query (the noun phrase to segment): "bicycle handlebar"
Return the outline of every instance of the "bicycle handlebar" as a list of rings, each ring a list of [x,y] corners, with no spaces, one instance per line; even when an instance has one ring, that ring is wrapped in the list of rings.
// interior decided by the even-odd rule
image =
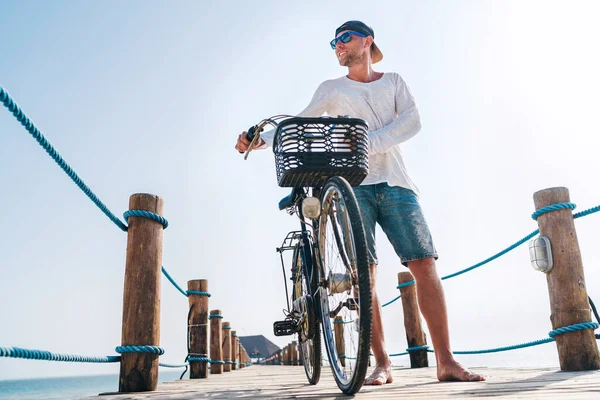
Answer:
[[[246,137],[250,143],[248,149],[244,152],[239,151],[240,155],[245,153],[244,157],[245,161],[252,150],[255,144],[260,138],[260,133],[263,132],[265,126],[268,124],[272,125],[275,128],[277,128],[278,124],[277,120],[294,117],[290,115],[278,115],[262,120],[259,124],[255,125],[248,129]]]

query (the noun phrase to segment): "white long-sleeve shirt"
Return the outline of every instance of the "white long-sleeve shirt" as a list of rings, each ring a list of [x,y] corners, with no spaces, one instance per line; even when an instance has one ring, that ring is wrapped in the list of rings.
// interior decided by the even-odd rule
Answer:
[[[419,114],[411,92],[398,73],[384,73],[380,79],[367,83],[353,81],[345,76],[323,82],[317,89],[309,105],[297,116],[316,117],[326,114],[332,117],[344,115],[365,120],[369,128],[369,173],[361,185],[373,184],[385,182],[392,186],[399,186],[411,189],[418,195],[418,189],[409,176],[404,162],[400,143],[404,142],[416,135],[421,127]],[[275,130],[261,134],[261,138],[267,143],[260,148],[272,147]]]

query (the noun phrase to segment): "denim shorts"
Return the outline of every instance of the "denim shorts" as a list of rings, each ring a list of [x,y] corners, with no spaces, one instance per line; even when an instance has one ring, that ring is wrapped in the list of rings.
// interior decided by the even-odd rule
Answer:
[[[380,225],[404,265],[411,261],[428,258],[438,258],[432,238],[416,195],[412,190],[397,186],[389,186],[386,182],[370,185],[362,185],[354,188],[365,228],[369,263],[378,263],[375,242],[375,232],[376,222]]]

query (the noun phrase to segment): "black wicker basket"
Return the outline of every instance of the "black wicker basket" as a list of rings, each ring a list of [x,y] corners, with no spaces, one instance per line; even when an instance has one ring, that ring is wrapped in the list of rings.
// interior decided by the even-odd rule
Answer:
[[[311,187],[320,186],[331,176],[342,176],[353,186],[359,185],[368,174],[368,126],[364,120],[353,118],[336,118],[320,117],[316,118],[294,117],[280,123],[275,134],[273,146],[278,181],[278,185],[282,187]]]

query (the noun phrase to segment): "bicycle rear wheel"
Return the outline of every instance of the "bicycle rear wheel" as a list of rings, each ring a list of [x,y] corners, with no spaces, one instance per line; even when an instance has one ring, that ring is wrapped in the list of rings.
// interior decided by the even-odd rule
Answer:
[[[298,345],[301,357],[309,383],[313,385],[317,384],[320,378],[321,368],[321,352],[320,327],[317,321],[314,304],[311,296],[309,304],[306,297],[310,294],[309,286],[310,284],[306,275],[300,242],[296,247],[293,254],[292,275],[293,284],[292,299],[294,306],[294,310],[301,313],[300,326],[298,333]],[[295,301],[301,299],[300,305]]]
[[[338,177],[333,177],[326,182],[321,195],[321,215],[319,223],[319,237],[318,244],[320,264],[320,308],[325,345],[332,371],[339,388],[346,394],[354,394],[361,388],[367,371],[370,347],[372,311],[370,281],[365,233],[356,198],[351,187],[345,179]]]

